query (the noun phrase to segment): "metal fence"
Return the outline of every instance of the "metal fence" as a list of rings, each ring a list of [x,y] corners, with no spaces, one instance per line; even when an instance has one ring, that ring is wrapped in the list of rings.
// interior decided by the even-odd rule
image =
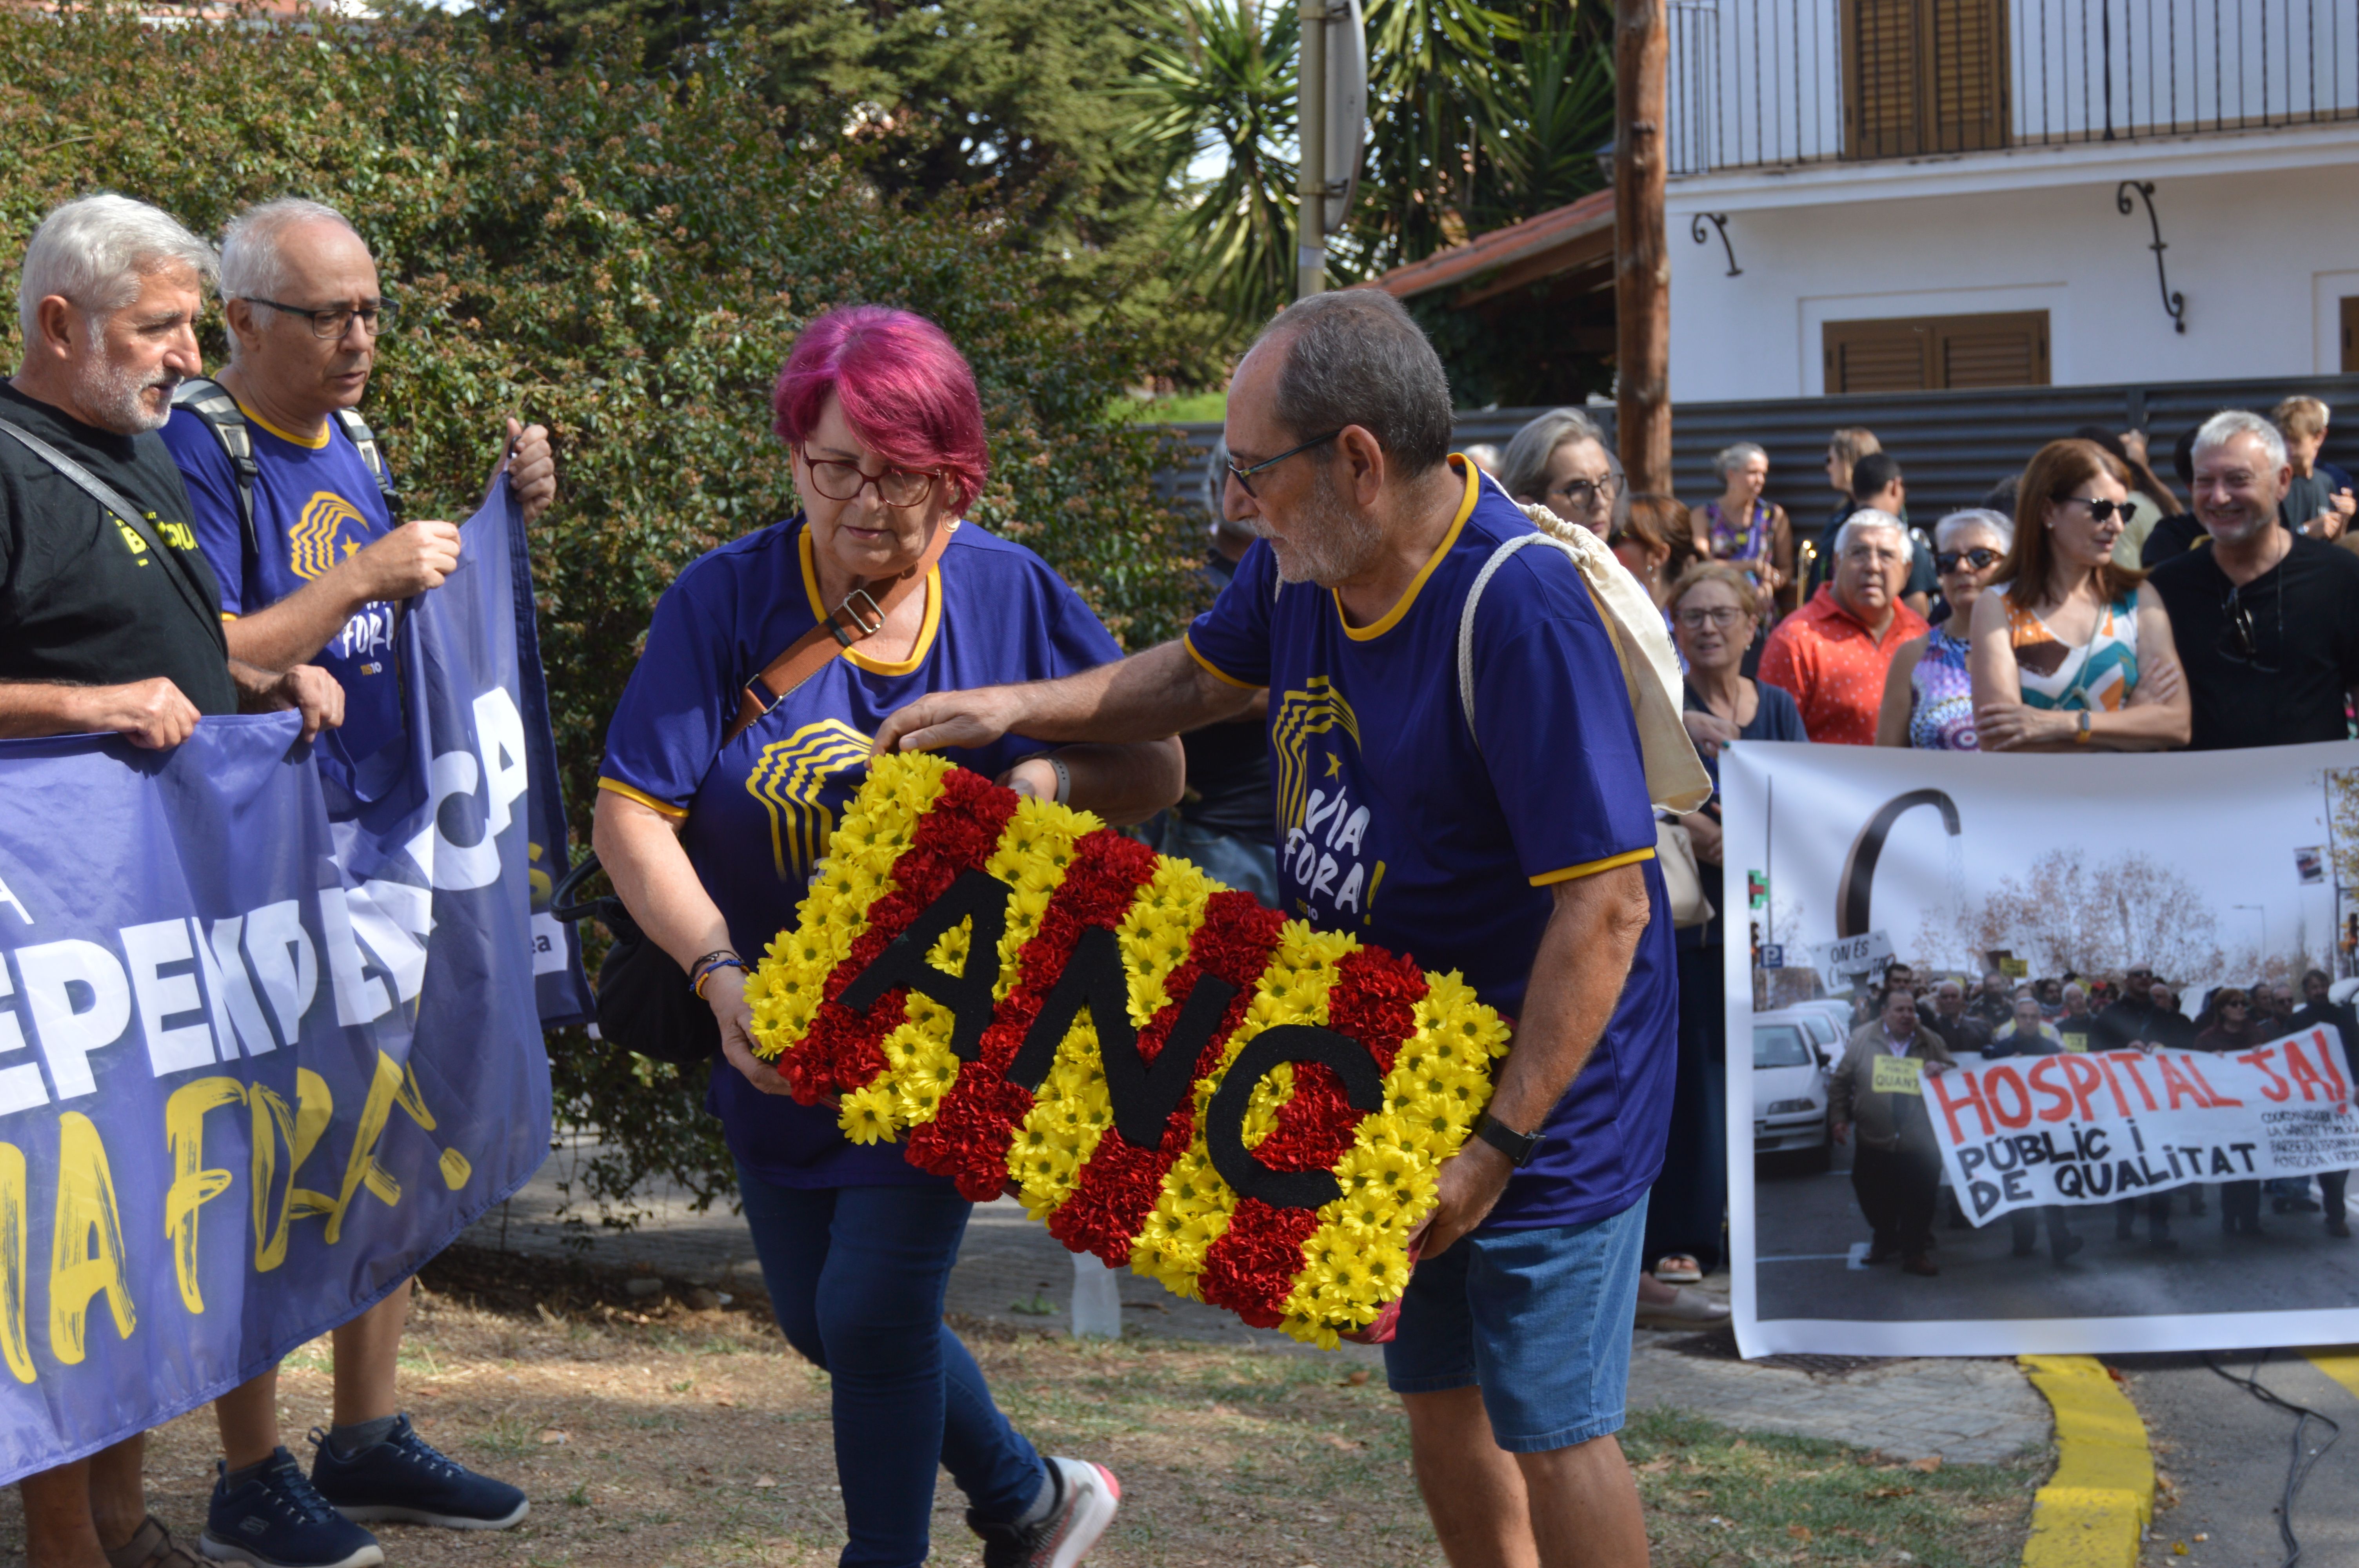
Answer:
[[[1669,151],[1675,176],[1727,168],[1944,154],[2005,146],[2113,141],[2359,120],[2359,6],[2351,0],[1669,0]]]
[[[1830,433],[1838,427],[1867,427],[1904,466],[1913,520],[1925,521],[1978,502],[1997,481],[2019,470],[2039,445],[2085,425],[2148,431],[2154,469],[2175,487],[2170,449],[2180,435],[2222,407],[2266,412],[2288,395],[2309,393],[2343,412],[2332,426],[2325,458],[2359,471],[2359,375],[2190,384],[2033,388],[1680,405],[1673,413],[1675,491],[1691,505],[1718,497],[1722,487],[1712,462],[1719,451],[1739,440],[1756,441],[1771,455],[1770,499],[1784,505],[1799,527],[1815,530],[1836,501],[1822,477]],[[1501,447],[1541,408],[1462,412],[1453,435],[1458,446],[1485,441]],[[1194,469],[1166,471],[1164,492],[1190,502],[1200,493],[1202,457],[1221,433],[1218,425],[1180,427],[1199,458]],[[1614,421],[1611,406],[1585,410],[1611,433]]]

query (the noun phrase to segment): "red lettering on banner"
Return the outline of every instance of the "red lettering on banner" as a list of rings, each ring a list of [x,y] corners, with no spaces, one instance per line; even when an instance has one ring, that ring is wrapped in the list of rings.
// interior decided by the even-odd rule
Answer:
[[[2209,1106],[2214,1108],[2241,1107],[2245,1103],[2242,1100],[2223,1096],[2210,1085],[2193,1058],[2190,1055],[2186,1062],[2188,1071],[2205,1096]]]
[[[2011,1066],[2003,1065],[1986,1070],[1984,1076],[1990,1111],[2002,1127],[2018,1129],[2027,1126],[2031,1119],[2030,1096],[2022,1080]],[[2011,1114],[2000,1105],[1999,1093],[2003,1087],[2013,1091],[2017,1102],[2015,1111]]]
[[[2115,1060],[2112,1054],[2099,1054],[2092,1058],[2103,1071],[2105,1085],[2114,1099],[2118,1112],[2125,1117],[2135,1114],[2120,1088],[2114,1073]]]
[[[2322,1029],[2313,1030],[2310,1038],[2316,1049],[2321,1065],[2338,1102],[2349,1098],[2350,1089],[2336,1062],[2337,1049],[2335,1043],[2330,1042]]]
[[[2191,1099],[2198,1108],[2205,1108],[2209,1103],[2204,1094],[2176,1066],[2169,1056],[2158,1056],[2156,1060],[2160,1069],[2164,1087],[2170,1111],[2179,1109],[2182,1099]]]
[[[2051,1055],[2043,1058],[2027,1070],[2027,1076],[2031,1088],[2053,1099],[2053,1105],[2038,1112],[2039,1119],[2052,1121],[2066,1119],[2072,1114],[2072,1098],[2070,1090],[2054,1083],[2055,1074],[2060,1070],[2064,1058]]]
[[[2332,1102],[2338,1098],[2299,1049],[2299,1042],[2288,1039],[2285,1044],[2287,1069],[2294,1085],[2299,1088],[2306,1103],[2313,1103],[2321,1098]]]
[[[1971,1107],[1981,1119],[1982,1136],[1989,1137],[1995,1130],[1990,1109],[1984,1101],[1975,1071],[1968,1070],[1935,1075],[1930,1079],[1935,1098],[1947,1119],[1951,1142],[1962,1142],[1965,1136],[1959,1125],[1958,1111]],[[1962,1080],[1963,1094],[1954,1099],[1949,1085],[1952,1078]]]
[[[2070,1054],[2056,1058],[2071,1087],[2080,1119],[2093,1120],[2092,1098],[2104,1082],[2104,1076],[2101,1068],[2084,1055]]]
[[[2291,1091],[2285,1079],[2269,1065],[2269,1059],[2276,1054],[2275,1047],[2266,1047],[2238,1054],[2234,1059],[2253,1066],[2267,1076],[2268,1082],[2262,1087],[2262,1093],[2269,1101],[2281,1103],[2290,1098]]]
[[[2159,1105],[2143,1076],[2139,1055],[2125,1052],[2117,1058],[2122,1070],[2130,1076],[2147,1108],[2150,1111],[2160,1109]],[[2115,1058],[2108,1058],[2109,1064]]]

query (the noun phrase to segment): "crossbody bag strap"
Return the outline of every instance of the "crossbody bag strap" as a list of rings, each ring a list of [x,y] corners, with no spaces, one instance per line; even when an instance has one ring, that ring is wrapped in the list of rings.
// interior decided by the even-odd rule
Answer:
[[[958,524],[950,521],[938,527],[926,550],[913,566],[891,579],[856,579],[844,601],[782,652],[741,689],[738,711],[722,740],[723,750],[842,652],[881,632],[888,615],[912,594],[920,591],[942,556]],[[873,591],[883,583],[882,594]]]
[[[167,547],[143,513],[117,491],[66,453],[9,420],[0,418],[0,427],[98,503],[103,510],[132,530],[162,564],[184,599],[212,630],[217,642],[222,637],[218,610],[205,603],[204,597],[190,571],[178,563],[174,551]]]

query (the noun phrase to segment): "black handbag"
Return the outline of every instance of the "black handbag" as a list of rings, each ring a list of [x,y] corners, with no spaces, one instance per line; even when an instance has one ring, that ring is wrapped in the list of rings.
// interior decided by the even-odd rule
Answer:
[[[609,930],[614,939],[600,967],[595,991],[595,1011],[600,1037],[623,1049],[653,1060],[685,1067],[705,1062],[721,1051],[719,1026],[709,1006],[694,993],[685,971],[663,948],[647,937],[617,896],[575,897],[582,885],[602,868],[593,851],[568,871],[551,892],[549,914],[565,922],[594,919]]]

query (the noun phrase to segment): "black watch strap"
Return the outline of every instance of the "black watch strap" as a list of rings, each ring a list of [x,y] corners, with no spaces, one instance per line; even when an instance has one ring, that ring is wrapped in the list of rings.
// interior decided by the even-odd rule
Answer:
[[[1485,1110],[1479,1118],[1473,1129],[1473,1134],[1506,1156],[1514,1166],[1520,1169],[1528,1165],[1537,1153],[1541,1139],[1540,1135],[1514,1131]]]

